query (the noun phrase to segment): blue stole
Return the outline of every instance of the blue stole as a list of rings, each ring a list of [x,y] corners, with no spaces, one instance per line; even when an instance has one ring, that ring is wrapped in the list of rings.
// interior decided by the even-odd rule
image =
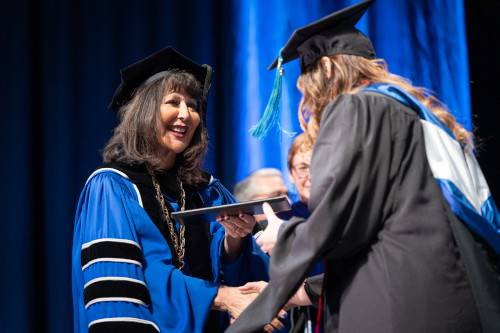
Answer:
[[[426,154],[434,177],[441,189],[454,214],[494,249],[496,253],[500,255],[500,214],[492,197],[485,179],[474,154],[468,149],[464,149],[455,138],[452,132],[444,123],[413,96],[397,86],[383,83],[368,85],[363,91],[369,91],[379,93],[393,98],[404,105],[409,107],[418,113],[422,124],[425,143]]]

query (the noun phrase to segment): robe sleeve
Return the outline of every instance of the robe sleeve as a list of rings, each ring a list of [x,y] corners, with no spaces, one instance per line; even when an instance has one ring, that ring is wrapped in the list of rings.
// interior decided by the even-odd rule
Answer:
[[[150,311],[151,300],[148,287],[143,272],[144,263],[141,246],[132,220],[134,215],[133,211],[138,204],[135,193],[125,185],[121,176],[107,172],[102,172],[90,178],[83,191],[78,206],[76,219],[73,250],[73,285],[75,308],[75,322],[79,322],[80,326],[76,332],[92,332],[110,330],[128,330],[132,332],[156,332],[160,329],[154,321]]]
[[[311,301],[312,305],[316,307],[317,307],[319,300],[321,296],[322,289],[324,277],[324,274],[319,274],[305,279],[304,284],[304,288],[306,293]]]
[[[188,332],[201,332],[211,309],[211,305],[219,284],[215,281],[207,281],[182,274],[172,263],[172,257],[167,245],[162,242],[154,241],[155,234],[162,237],[156,229],[151,229],[147,237],[139,236],[138,231],[144,232],[153,225],[147,214],[141,206],[134,185],[121,176],[110,172],[102,172],[91,178],[85,187],[80,200],[77,212],[73,253],[73,270],[74,294],[76,295],[75,314],[80,325],[78,332],[87,332],[85,325],[89,328],[89,332],[115,331],[134,332],[160,332]],[[75,266],[79,267],[82,273],[75,273]],[[145,272],[146,264],[150,268]],[[152,311],[154,303],[156,312]]]
[[[383,201],[387,195],[387,184],[389,165],[387,152],[391,144],[391,135],[389,123],[386,119],[387,113],[372,111],[373,102],[383,103],[383,99],[374,97],[369,104],[366,96],[350,95],[343,95],[328,105],[324,112],[311,163],[312,189],[309,206],[312,213],[308,220],[285,224],[281,230],[272,256],[270,269],[271,281],[261,294],[234,323],[227,332],[257,332],[272,319],[298,288],[315,262],[327,258],[332,259],[352,255],[369,244],[371,239],[375,237],[382,212]],[[379,104],[376,108],[383,110],[385,105]]]

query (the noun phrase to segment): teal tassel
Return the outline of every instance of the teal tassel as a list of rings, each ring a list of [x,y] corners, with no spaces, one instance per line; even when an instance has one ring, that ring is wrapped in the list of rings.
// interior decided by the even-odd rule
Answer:
[[[282,87],[282,77],[284,73],[282,66],[283,59],[280,50],[280,55],[278,58],[278,62],[272,92],[267,105],[265,109],[264,113],[258,123],[252,127],[249,131],[251,135],[261,140],[265,137],[270,129],[277,125],[281,129],[279,124],[280,112],[281,93]]]

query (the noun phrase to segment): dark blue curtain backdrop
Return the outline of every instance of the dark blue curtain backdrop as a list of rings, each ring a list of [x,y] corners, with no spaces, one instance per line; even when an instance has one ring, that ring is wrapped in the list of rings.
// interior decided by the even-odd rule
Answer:
[[[392,72],[408,78],[415,84],[431,89],[448,105],[461,123],[471,128],[467,55],[463,2],[454,0],[429,0],[409,1],[377,0],[357,26],[373,40],[378,57],[386,59]],[[223,174],[230,181],[234,181],[263,166],[270,166],[286,170],[287,151],[293,138],[276,131],[262,142],[249,136],[248,129],[257,122],[264,109],[272,88],[274,73],[265,71],[295,29],[326,14],[357,2],[353,0],[321,1],[266,1],[240,0],[234,10],[236,21],[233,29],[237,37],[234,54],[234,99],[232,105],[240,112],[234,113],[234,131],[224,150],[231,151],[234,142],[245,149],[242,154],[233,155],[234,167]],[[300,94],[295,87],[300,65],[296,62],[285,64],[281,124],[285,130],[298,131],[297,110]]]
[[[274,73],[265,70],[294,29],[355,1],[227,0],[172,1],[18,0],[4,5],[0,17],[1,51],[0,55],[2,110],[0,129],[3,162],[0,166],[2,176],[1,197],[4,227],[0,240],[0,250],[2,257],[0,327],[1,332],[71,332],[72,328],[70,258],[74,212],[79,193],[87,176],[100,162],[100,152],[116,123],[115,114],[105,109],[119,80],[118,69],[167,45],[172,45],[198,61],[213,64],[215,71],[209,106],[208,124],[211,141],[206,166],[229,187],[253,170],[262,167],[286,168],[285,158],[292,138],[274,133],[262,142],[250,137],[247,132],[260,116],[270,94]],[[379,56],[387,60],[391,70],[435,91],[467,127],[471,127],[468,72],[463,3],[458,0],[378,0],[358,26],[372,38]],[[281,125],[287,130],[299,131],[296,115],[299,95],[294,85],[299,72],[297,62],[285,66]]]

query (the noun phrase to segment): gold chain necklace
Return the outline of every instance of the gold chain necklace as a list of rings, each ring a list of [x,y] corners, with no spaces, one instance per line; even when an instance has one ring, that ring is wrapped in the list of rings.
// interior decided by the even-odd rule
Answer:
[[[148,166],[147,170],[151,177],[153,185],[155,189],[155,196],[161,207],[163,214],[164,219],[167,224],[171,239],[172,239],[176,256],[177,256],[179,263],[179,269],[182,270],[184,266],[185,246],[185,227],[184,222],[180,221],[179,237],[178,237],[169,211],[166,204],[159,184],[153,172]],[[177,178],[180,188],[181,195],[180,204],[181,211],[185,211],[185,193],[182,182],[179,178]]]

